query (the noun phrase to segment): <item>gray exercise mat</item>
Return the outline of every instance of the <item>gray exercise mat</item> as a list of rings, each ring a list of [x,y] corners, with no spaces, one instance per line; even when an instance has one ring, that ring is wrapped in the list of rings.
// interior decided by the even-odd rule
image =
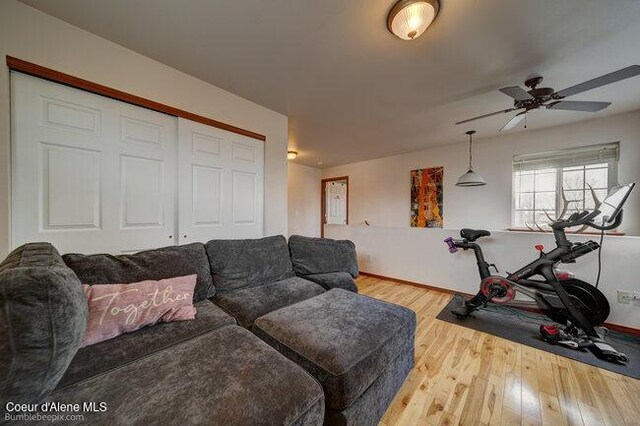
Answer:
[[[465,319],[459,319],[450,311],[464,302],[462,296],[454,296],[444,309],[438,314],[437,319],[486,333],[572,359],[581,362],[640,380],[640,337],[612,331],[604,339],[617,350],[626,354],[629,359],[628,363],[624,365],[609,362],[599,359],[589,351],[583,351],[574,350],[558,345],[552,345],[543,341],[540,336],[539,331],[540,324],[553,324],[544,315],[516,309],[501,305],[489,304],[487,308],[476,311],[469,317]]]

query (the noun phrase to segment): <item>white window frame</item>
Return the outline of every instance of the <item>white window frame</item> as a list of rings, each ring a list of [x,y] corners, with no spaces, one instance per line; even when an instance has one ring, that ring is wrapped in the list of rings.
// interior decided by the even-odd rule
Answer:
[[[563,205],[562,199],[563,179],[564,169],[568,167],[583,166],[583,171],[585,166],[597,164],[607,164],[608,175],[607,180],[608,189],[618,185],[619,142],[573,148],[554,151],[514,156],[513,161],[512,178],[511,229],[527,229],[522,226],[516,226],[516,215],[518,211],[533,211],[535,219],[535,185],[533,193],[533,209],[516,209],[517,193],[515,185],[517,171],[556,169],[556,198],[555,209],[556,215],[560,213]],[[569,205],[572,212],[575,208],[575,202]],[[582,191],[589,191],[585,184]]]

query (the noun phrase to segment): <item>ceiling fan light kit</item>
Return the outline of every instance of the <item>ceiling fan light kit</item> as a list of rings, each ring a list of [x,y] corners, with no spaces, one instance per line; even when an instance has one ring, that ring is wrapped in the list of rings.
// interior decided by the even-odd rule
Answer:
[[[433,21],[437,15],[440,7],[439,0],[399,0],[394,5],[389,12],[387,19],[387,27],[391,33],[404,40],[412,40],[423,34]]]
[[[476,132],[472,130],[465,133],[469,136],[469,166],[468,171],[461,176],[457,181],[456,186],[462,187],[466,187],[481,186],[486,185],[485,179],[479,174],[474,171],[472,165],[472,135],[476,133]]]
[[[597,112],[610,106],[612,102],[576,101],[564,101],[565,98],[626,79],[640,75],[640,65],[632,65],[627,67],[567,88],[557,92],[553,88],[545,87],[537,87],[543,82],[543,76],[538,76],[527,79],[524,84],[529,90],[523,88],[519,86],[512,86],[499,89],[499,91],[513,99],[514,106],[497,112],[486,114],[457,122],[456,125],[496,115],[519,111],[517,115],[511,118],[499,131],[508,131],[516,127],[529,112],[537,110],[543,107],[547,109],[586,112]]]

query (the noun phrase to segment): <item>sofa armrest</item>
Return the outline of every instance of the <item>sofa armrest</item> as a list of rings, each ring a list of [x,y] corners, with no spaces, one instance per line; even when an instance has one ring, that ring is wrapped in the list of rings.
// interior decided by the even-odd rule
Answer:
[[[358,291],[357,287],[353,278],[348,272],[333,272],[332,273],[316,274],[304,276],[305,279],[315,282],[328,290],[335,288],[339,288],[357,293]]]
[[[322,238],[313,238],[294,235],[289,238],[289,246],[291,257],[296,275],[303,277],[319,274],[327,274],[335,272],[347,272],[353,279],[359,275],[355,246],[353,242],[346,240],[337,240]]]
[[[58,251],[48,242],[26,244],[14,250],[0,265],[0,408],[0,412],[4,411],[6,402],[41,403],[57,385],[80,347],[87,323],[87,301],[81,282],[73,271],[65,265]]]

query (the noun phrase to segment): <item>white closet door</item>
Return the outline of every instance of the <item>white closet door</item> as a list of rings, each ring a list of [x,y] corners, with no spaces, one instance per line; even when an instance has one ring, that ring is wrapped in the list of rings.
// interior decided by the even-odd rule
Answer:
[[[176,118],[89,93],[14,72],[12,78],[12,241],[14,247],[30,241],[50,241],[62,252],[102,252],[119,253],[175,244],[176,211]]]
[[[196,241],[204,242],[214,239],[258,238],[263,236],[264,172],[264,144],[260,141],[184,119],[178,118],[179,146],[179,235],[181,244]]]

